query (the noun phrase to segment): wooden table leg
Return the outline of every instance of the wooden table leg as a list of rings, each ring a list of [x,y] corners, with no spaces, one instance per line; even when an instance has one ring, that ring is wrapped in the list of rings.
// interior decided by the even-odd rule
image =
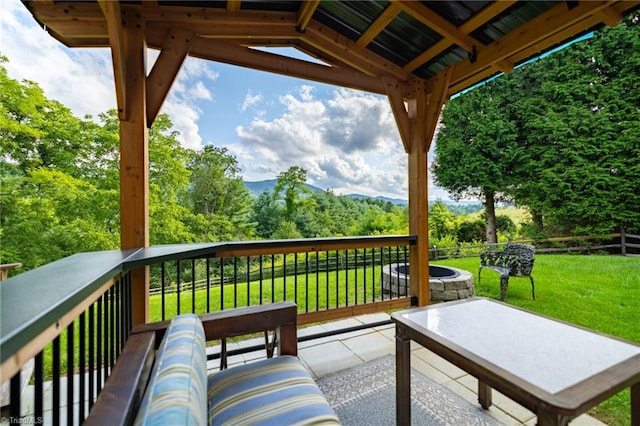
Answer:
[[[403,335],[402,327],[396,324],[396,406],[397,426],[411,425],[411,396],[410,373],[410,339]]]
[[[631,426],[640,426],[640,383],[637,383],[631,386]]]
[[[492,404],[492,389],[485,383],[478,379],[478,400],[480,404],[483,409],[488,409]]]
[[[553,413],[541,410],[537,414],[537,426],[568,426],[571,419],[572,418],[563,416]]]

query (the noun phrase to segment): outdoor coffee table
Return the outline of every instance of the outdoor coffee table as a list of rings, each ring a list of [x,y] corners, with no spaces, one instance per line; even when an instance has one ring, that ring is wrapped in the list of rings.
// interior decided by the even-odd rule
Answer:
[[[640,426],[640,345],[596,332],[488,299],[476,297],[397,312],[391,316],[396,325],[396,380],[397,425],[410,425],[410,342],[413,340],[474,376],[478,379],[478,401],[485,410],[491,406],[491,388],[495,389],[537,414],[539,425],[565,425],[572,419],[627,387],[631,387],[631,413],[633,426]]]

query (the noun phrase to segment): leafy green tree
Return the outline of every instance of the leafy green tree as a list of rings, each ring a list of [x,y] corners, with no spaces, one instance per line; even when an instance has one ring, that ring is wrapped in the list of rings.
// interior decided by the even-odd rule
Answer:
[[[430,238],[440,240],[444,238],[448,235],[455,235],[457,230],[457,220],[455,215],[449,211],[448,207],[441,201],[437,201],[429,206],[429,228]]]
[[[484,202],[487,215],[487,243],[497,243],[495,218],[495,202],[509,198],[512,189],[515,184],[513,172],[515,164],[519,161],[521,152],[517,143],[516,123],[512,120],[507,106],[508,98],[503,80],[497,79],[483,86],[463,94],[447,103],[442,113],[442,128],[438,133],[432,170],[437,184],[447,189],[454,199],[475,198]]]
[[[220,148],[210,145],[199,151],[191,152],[190,168],[191,172],[189,194],[194,213],[215,218],[210,220],[212,226],[220,227],[218,232],[212,230],[208,232],[209,237],[217,235],[216,240],[224,236],[230,236],[231,229],[232,240],[241,239],[252,233],[249,221],[251,210],[252,201],[240,175],[240,170],[236,158],[228,154],[227,148]]]
[[[278,204],[270,192],[264,191],[255,201],[253,205],[253,209],[249,219],[250,222],[255,224],[255,230],[257,235],[262,238],[268,239],[274,234],[282,220],[284,219],[284,208]]]
[[[514,97],[520,136],[528,147],[527,152],[531,159],[527,169],[527,177],[522,179],[516,193],[516,201],[531,208],[537,228],[549,234],[575,234],[608,233],[616,231],[622,226],[632,229],[640,229],[640,202],[636,195],[640,189],[640,167],[637,160],[640,156],[640,86],[638,82],[638,65],[640,61],[640,28],[637,14],[626,18],[624,23],[614,28],[604,28],[596,32],[592,39],[574,45],[522,68],[509,77],[516,93],[525,90],[527,97]]]
[[[297,207],[305,203],[309,203],[309,196],[312,192],[305,186],[307,171],[299,166],[291,166],[287,171],[279,173],[277,177],[277,182],[273,192],[274,199],[283,199],[285,204],[285,216],[290,220]],[[284,190],[284,196],[280,196]]]

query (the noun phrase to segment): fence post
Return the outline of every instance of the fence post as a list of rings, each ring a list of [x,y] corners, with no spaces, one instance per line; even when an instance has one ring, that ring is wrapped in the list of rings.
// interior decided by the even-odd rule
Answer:
[[[622,256],[626,256],[626,241],[625,228],[623,227],[621,227],[621,235],[620,239],[621,247],[621,254]]]

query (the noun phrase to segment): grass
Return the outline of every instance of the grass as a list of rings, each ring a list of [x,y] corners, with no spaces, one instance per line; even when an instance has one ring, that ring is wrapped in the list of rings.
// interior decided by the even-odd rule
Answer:
[[[640,343],[640,328],[637,321],[640,316],[640,259],[631,257],[610,256],[558,255],[538,255],[536,259],[533,271],[536,287],[536,300],[531,300],[531,286],[528,278],[510,278],[505,302],[519,307],[635,342]],[[591,410],[589,414],[610,425],[630,425],[630,391],[626,389]],[[499,299],[499,281],[497,272],[485,270],[482,274],[482,281],[478,285],[477,274],[479,263],[477,258],[440,260],[434,263],[452,266],[474,272],[477,296]]]

